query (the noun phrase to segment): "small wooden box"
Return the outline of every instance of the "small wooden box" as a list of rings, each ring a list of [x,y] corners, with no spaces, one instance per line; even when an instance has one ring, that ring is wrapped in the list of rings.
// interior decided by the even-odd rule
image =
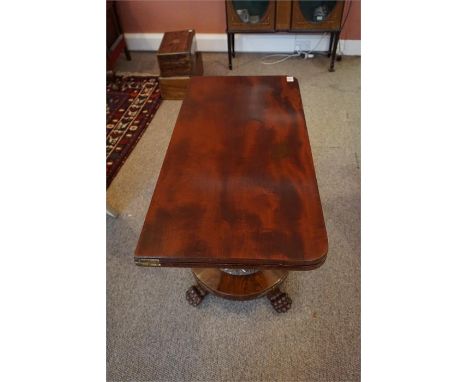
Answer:
[[[183,100],[187,91],[189,83],[191,77],[160,77],[159,81],[162,99],[167,100]]]
[[[199,60],[201,62],[197,62],[197,58],[195,34],[195,30],[183,30],[185,31],[166,32],[163,38],[157,55],[161,77],[186,76],[203,74],[203,68],[200,55]]]
[[[168,100],[182,100],[186,93],[191,76],[199,76],[203,75],[203,65],[201,52],[196,51],[195,30],[187,30],[183,31],[169,32],[165,33],[159,50],[157,56],[161,74],[159,79],[161,94],[162,98]]]

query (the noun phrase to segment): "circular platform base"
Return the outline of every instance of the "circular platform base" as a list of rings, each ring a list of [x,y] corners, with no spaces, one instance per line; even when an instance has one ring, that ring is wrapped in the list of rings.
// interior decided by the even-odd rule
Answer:
[[[247,300],[257,298],[265,295],[276,288],[286,279],[288,272],[283,270],[261,270],[255,273],[244,275],[233,275],[216,268],[194,268],[192,271],[197,282],[208,291],[216,295],[227,299],[238,300]]]

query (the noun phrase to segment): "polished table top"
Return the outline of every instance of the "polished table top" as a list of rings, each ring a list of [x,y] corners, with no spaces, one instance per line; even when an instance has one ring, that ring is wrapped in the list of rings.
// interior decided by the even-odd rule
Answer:
[[[317,268],[325,261],[328,248],[327,236],[297,78],[282,76],[241,77],[230,76],[226,77],[193,77],[179,114],[135,252],[135,262],[139,265],[156,266],[254,268],[307,270]]]

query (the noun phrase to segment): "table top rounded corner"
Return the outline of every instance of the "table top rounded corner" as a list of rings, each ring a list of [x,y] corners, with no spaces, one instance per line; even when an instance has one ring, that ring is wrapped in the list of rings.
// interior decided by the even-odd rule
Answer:
[[[288,76],[229,76],[225,77],[194,77],[183,102],[159,176],[135,252],[135,261],[138,265],[187,267],[254,266],[273,269],[286,268],[301,270],[317,268],[325,261],[328,249],[328,241],[303,108],[297,79],[288,80]]]

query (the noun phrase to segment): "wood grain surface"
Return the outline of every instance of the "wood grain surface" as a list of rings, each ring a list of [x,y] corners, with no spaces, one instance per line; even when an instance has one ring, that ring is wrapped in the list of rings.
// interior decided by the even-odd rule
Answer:
[[[189,53],[191,50],[192,43],[195,32],[194,30],[184,30],[180,31],[165,32],[158,51],[158,55],[172,54],[179,53]]]
[[[276,3],[276,13],[275,30],[280,31],[286,31],[290,29],[291,23],[291,0],[277,0]]]
[[[280,285],[286,279],[288,272],[284,270],[267,270],[259,271],[253,274],[247,275],[234,275],[228,274],[219,269],[213,268],[197,268],[193,270],[194,276],[198,283],[202,285],[204,289],[214,294],[224,298],[235,300],[247,300],[261,297]]]
[[[159,77],[159,81],[161,96],[164,100],[183,100],[187,91],[188,86],[190,81],[190,77]]]
[[[231,77],[193,77],[179,114],[135,252],[135,262],[141,265],[195,267],[240,267],[307,270],[319,267],[325,260],[328,248],[327,236],[297,78],[287,82],[286,76]]]

